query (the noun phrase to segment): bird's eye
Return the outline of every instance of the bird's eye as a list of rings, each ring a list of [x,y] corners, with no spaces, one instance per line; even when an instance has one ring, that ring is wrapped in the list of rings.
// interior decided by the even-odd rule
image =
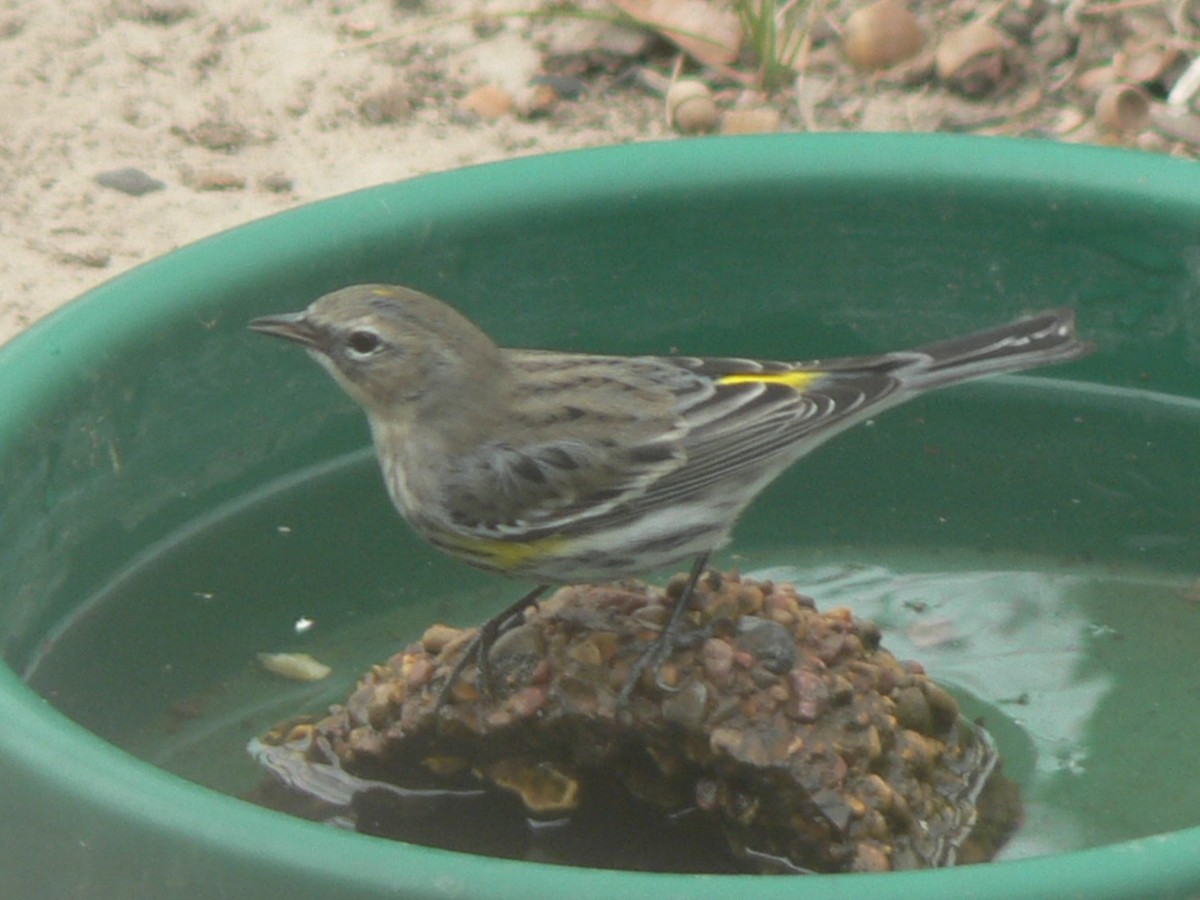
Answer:
[[[368,329],[361,329],[351,332],[348,338],[348,347],[353,354],[364,357],[377,352],[382,346],[382,340],[376,332]]]

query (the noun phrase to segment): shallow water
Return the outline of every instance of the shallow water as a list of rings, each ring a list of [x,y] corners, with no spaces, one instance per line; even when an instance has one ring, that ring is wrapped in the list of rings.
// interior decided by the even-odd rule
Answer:
[[[1200,466],[1192,460],[1200,439],[1200,404],[1175,398],[1027,378],[955,390],[899,409],[844,436],[792,470],[760,499],[717,564],[759,576],[794,581],[824,608],[842,604],[883,627],[885,646],[902,658],[915,658],[958,695],[968,717],[981,716],[1023,791],[1027,821],[1002,856],[1012,858],[1091,846],[1200,824],[1200,784],[1194,776],[1200,724],[1194,708],[1200,685],[1195,649],[1200,630]],[[260,777],[245,751],[247,741],[282,718],[322,709],[344,697],[361,671],[417,636],[430,621],[473,623],[510,602],[522,586],[448,561],[412,538],[390,508],[370,454],[363,452],[277,482],[149,548],[49,636],[25,672],[31,684],[70,716],[130,752],[199,783],[240,795]],[[335,669],[329,680],[308,684],[281,680],[256,665],[257,651],[307,651]]]

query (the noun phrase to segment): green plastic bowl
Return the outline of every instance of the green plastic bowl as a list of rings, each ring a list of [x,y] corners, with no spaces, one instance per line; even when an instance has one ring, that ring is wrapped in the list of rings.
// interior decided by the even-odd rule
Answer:
[[[1200,176],[1191,163],[1102,149],[966,138],[838,135],[678,141],[524,159],[382,186],[272,217],[182,249],[99,288],[0,349],[0,800],[0,896],[25,898],[678,897],[1192,897],[1200,891],[1200,788],[1178,773],[1198,761],[1195,575],[1200,554],[1200,473],[1194,465],[1200,389]],[[990,559],[993,573],[1033,567],[1064,584],[1081,572],[1143,579],[1145,598],[1089,608],[1069,599],[967,597],[968,608],[1002,617],[1001,627],[956,620],[966,659],[933,671],[986,714],[1014,777],[1026,787],[1049,784],[1086,840],[1059,842],[1039,800],[1028,815],[1049,837],[1042,855],[950,870],[804,878],[669,875],[595,870],[484,858],[375,839],[274,813],[217,790],[247,736],[285,714],[332,700],[373,658],[435,617],[474,622],[522,589],[441,557],[417,543],[390,510],[371,463],[361,414],[305,356],[245,330],[252,316],[301,308],[322,293],[355,282],[404,282],[448,299],[506,344],[615,351],[803,357],[891,350],[1004,321],[1036,307],[1074,305],[1096,355],[1070,366],[953,390],[891,412],[797,466],[755,505],[722,562],[753,570],[790,561],[860,572],[884,558],[899,574]],[[337,667],[336,685],[294,687],[257,672],[253,651],[306,646],[290,624],[304,614],[343,638],[322,652]],[[1034,671],[1052,649],[1068,662],[1020,697],[1003,697],[972,666],[1013,654],[1007,672]],[[1086,753],[1047,743],[1033,711],[1071,723]],[[908,606],[880,607],[887,645],[905,641]],[[1023,634],[1008,650],[971,654],[974,634]],[[379,637],[377,623],[394,613],[397,633]]]

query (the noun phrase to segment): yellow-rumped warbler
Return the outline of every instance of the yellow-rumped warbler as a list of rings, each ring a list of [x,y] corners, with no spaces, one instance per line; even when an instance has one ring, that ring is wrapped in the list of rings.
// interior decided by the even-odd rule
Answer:
[[[540,586],[484,625],[445,689],[472,655],[478,659],[482,686],[487,686],[487,652],[492,641],[553,583],[617,580],[694,558],[691,576],[654,651],[636,665],[621,697],[627,699],[637,675],[663,652],[711,552],[724,544],[737,517],[758,493],[792,463],[846,428],[926,391],[980,376],[1075,359],[1091,349],[1076,338],[1071,310],[1046,311],[996,328],[898,353],[791,363],[732,358],[629,357],[500,348],[466,318],[439,300],[405,287],[360,284],[323,296],[301,313],[256,318],[249,327],[301,343],[366,411],[390,497],[413,528],[433,545],[473,565],[537,582]]]

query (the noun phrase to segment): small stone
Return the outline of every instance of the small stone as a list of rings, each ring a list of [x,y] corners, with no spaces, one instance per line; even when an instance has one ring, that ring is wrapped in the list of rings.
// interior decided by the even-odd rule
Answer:
[[[218,169],[202,169],[193,173],[188,180],[189,185],[196,191],[228,191],[245,189],[246,184],[246,177],[230,170]]]
[[[897,687],[900,675],[899,667],[891,664],[883,664],[876,667],[876,688],[880,694],[886,696],[891,694]]]
[[[857,69],[872,70],[887,68],[914,56],[924,44],[924,36],[918,22],[903,0],[880,0],[857,10],[848,18],[843,35],[843,47],[847,58]]]
[[[887,853],[879,844],[873,841],[861,842],[857,847],[854,859],[849,870],[856,872],[887,872],[892,870],[891,862]]]
[[[815,722],[827,708],[829,700],[829,689],[822,677],[816,673],[805,669],[794,669],[789,677],[793,690],[793,698],[787,709],[788,715],[802,722]]]
[[[701,646],[701,662],[708,676],[715,682],[719,684],[725,684],[733,668],[734,656],[734,648],[727,642],[717,638],[710,638]]]
[[[233,153],[251,141],[251,133],[247,127],[239,123],[222,118],[215,118],[200,122],[188,130],[173,129],[191,143],[213,150]]]
[[[413,107],[412,101],[408,91],[400,83],[394,83],[364,97],[359,104],[359,115],[367,122],[374,125],[391,124],[403,121],[409,117]]]
[[[896,690],[894,697],[896,705],[895,714],[897,721],[902,727],[927,734],[932,731],[933,719],[928,701],[924,692],[917,687],[913,686]]]
[[[819,658],[827,665],[833,665],[842,655],[845,645],[845,637],[842,633],[832,632],[821,637],[814,642],[814,648]]]
[[[726,727],[712,729],[709,739],[709,745],[714,753],[721,755],[737,756],[744,742],[743,734],[736,728]]]
[[[547,693],[544,686],[532,686],[517,691],[507,700],[506,705],[518,719],[524,719],[534,715],[545,705],[547,698]]]
[[[411,689],[417,689],[429,683],[436,671],[436,666],[431,658],[423,656],[413,662],[406,675],[406,686]]]
[[[825,818],[839,833],[845,833],[853,813],[850,804],[844,796],[836,790],[823,788],[813,793],[812,800]]]
[[[894,753],[906,764],[911,772],[922,776],[928,771],[935,758],[935,752],[931,742],[914,730],[904,729],[899,732],[895,739]]]
[[[836,673],[830,677],[828,682],[831,702],[839,706],[846,705],[852,701],[855,693],[853,683],[843,675]]]
[[[300,681],[314,681],[323,679],[332,673],[332,668],[320,662],[309,654],[303,653],[258,653],[257,658],[263,668],[282,677]]]
[[[689,730],[698,729],[704,721],[708,696],[708,689],[702,682],[692,681],[677,692],[667,695],[662,704],[663,718]]]
[[[939,79],[958,92],[968,97],[977,98],[993,92],[1000,86],[1009,70],[1008,54],[1012,47],[1012,40],[981,18],[945,35],[939,43],[935,55],[935,66]]]
[[[585,666],[599,666],[603,660],[599,647],[591,639],[573,643],[567,651],[566,656],[573,661]]]
[[[778,110],[766,107],[727,110],[721,117],[720,134],[727,135],[773,133],[780,129],[781,116]]]
[[[946,691],[931,681],[925,681],[922,686],[932,715],[933,726],[940,735],[951,728],[957,722],[959,715],[959,707],[957,701]]]
[[[682,596],[683,592],[690,580],[689,574],[685,572],[678,572],[669,579],[665,589],[665,594],[673,600],[677,600]]]
[[[531,625],[525,624],[505,630],[491,645],[489,659],[495,662],[499,662],[507,658],[520,657],[541,657],[545,651],[545,647],[541,632]]]
[[[559,96],[551,84],[535,82],[521,92],[514,102],[518,112],[523,118],[530,119],[548,115],[559,102]]]
[[[459,639],[464,635],[464,630],[440,623],[435,623],[427,628],[421,638],[421,646],[427,652],[433,654],[440,653],[450,643]]]
[[[1151,121],[1151,104],[1149,96],[1139,86],[1128,84],[1114,84],[1105,88],[1100,94],[1095,107],[1096,120],[1102,128],[1109,132],[1138,132],[1148,127]]]
[[[796,661],[796,651],[795,640],[785,627],[776,622],[752,616],[744,616],[738,622],[735,644],[738,650],[751,653],[762,666],[768,671],[781,676],[791,670]]]
[[[469,92],[459,103],[460,109],[477,115],[484,119],[491,120],[498,119],[512,111],[514,107],[514,101],[512,96],[502,88],[496,85],[484,85]]]
[[[849,608],[845,606],[830,607],[824,614],[825,618],[832,623],[843,626],[848,626],[852,624],[854,620],[853,611]]]
[[[995,17],[996,25],[1016,38],[1027,41],[1035,28],[1047,13],[1049,4],[1047,0],[1009,0],[998,12]]]
[[[7,39],[17,36],[24,30],[26,23],[25,19],[15,15],[9,16],[0,16],[0,40]]]
[[[291,191],[294,186],[294,180],[291,176],[278,172],[273,172],[265,175],[260,178],[258,182],[259,187],[271,193],[285,193]]]
[[[354,18],[346,21],[342,27],[345,33],[356,38],[365,38],[374,34],[378,29],[378,21],[372,18]]]
[[[884,750],[882,739],[878,729],[872,726],[867,729],[866,734],[865,746],[867,758],[873,762],[878,760],[882,757]]]
[[[386,727],[387,717],[398,704],[402,703],[407,693],[406,687],[401,684],[378,684],[373,686],[367,699],[367,722],[374,728]]]
[[[861,791],[868,804],[872,809],[885,813],[892,808],[895,797],[895,792],[882,777],[875,773],[870,773],[863,778],[861,785]]]
[[[195,15],[195,11],[190,4],[184,0],[128,0],[119,6],[117,14],[124,18],[162,26],[170,26]]]
[[[718,123],[718,111],[711,91],[704,83],[694,80],[680,80],[671,85],[666,96],[667,119],[680,133],[693,134],[711,131]]]
[[[739,584],[736,590],[737,604],[737,612],[741,615],[757,615],[764,609],[764,594],[762,590],[754,585],[744,584]]]
[[[131,196],[139,196],[166,188],[165,183],[153,178],[140,169],[133,167],[124,167],[99,173],[93,178],[97,184],[116,190]]]
[[[111,261],[111,252],[108,248],[101,245],[81,243],[59,249],[55,254],[55,258],[60,262],[77,265],[89,268],[106,268]]]
[[[550,88],[556,97],[568,100],[576,100],[582,96],[586,87],[585,82],[576,77],[557,75],[537,75],[532,80],[532,84],[536,86],[546,86]]]

